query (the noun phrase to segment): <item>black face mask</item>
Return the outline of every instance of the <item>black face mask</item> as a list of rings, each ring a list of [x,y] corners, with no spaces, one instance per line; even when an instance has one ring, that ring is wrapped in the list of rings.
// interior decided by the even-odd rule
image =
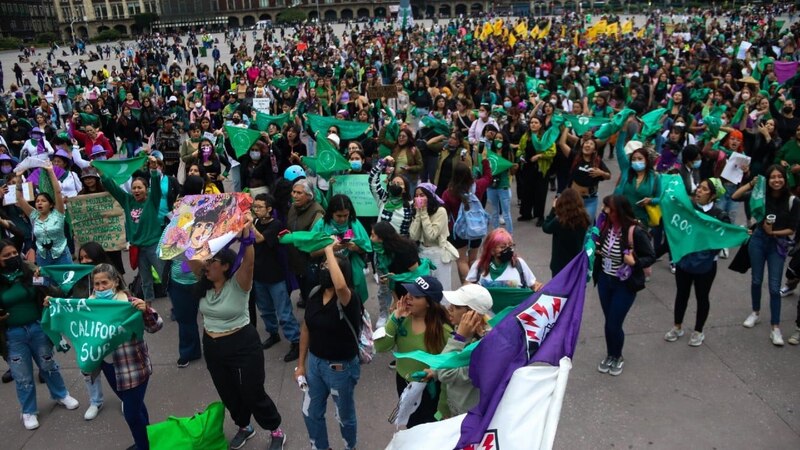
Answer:
[[[784,114],[789,114],[793,112],[793,108],[792,107],[785,106],[782,110]]]
[[[333,287],[333,284],[330,272],[328,269],[321,269],[318,274],[319,280],[320,288],[325,289]]]
[[[387,189],[390,196],[397,197],[401,195],[402,193],[402,186],[394,184],[390,184]]]
[[[511,261],[513,257],[514,253],[514,252],[513,248],[509,247],[500,252],[497,258],[503,263],[507,263]]]
[[[5,260],[4,262],[3,272],[11,273],[21,269],[22,267],[22,258],[18,255]]]

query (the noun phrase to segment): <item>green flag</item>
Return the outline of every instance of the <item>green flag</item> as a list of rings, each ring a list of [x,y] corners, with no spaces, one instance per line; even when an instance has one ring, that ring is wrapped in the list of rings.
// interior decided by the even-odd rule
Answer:
[[[528,133],[524,134],[522,140],[520,142],[520,148],[524,150],[525,146],[523,140],[527,140],[529,135],[532,146],[538,152],[542,152],[546,151],[556,143],[561,133],[560,126],[565,120],[563,116],[557,115],[558,116],[553,116],[551,126],[545,131],[541,137],[532,133]]]
[[[99,116],[94,114],[85,113],[81,112],[79,114],[83,125],[96,125],[99,121]]]
[[[344,140],[351,140],[357,138],[365,133],[369,127],[371,123],[363,122],[358,122],[339,120],[333,117],[329,117],[312,114],[307,114],[307,118],[308,124],[314,134],[320,133],[324,136],[328,135],[327,131],[331,127],[336,127],[339,131],[339,137]]]
[[[277,88],[283,92],[287,91],[290,88],[299,86],[300,78],[298,77],[289,77],[287,78],[277,78],[270,81],[269,84]]]
[[[595,133],[595,137],[598,139],[604,140],[609,138],[620,130],[627,120],[629,116],[636,113],[631,109],[625,108],[614,115],[611,121],[601,126],[599,130]]]
[[[385,131],[384,135],[385,135],[386,140],[396,143],[399,135],[400,130],[400,126],[398,120],[393,120],[384,126]],[[379,156],[383,158],[392,154],[392,149],[383,144],[380,144],[379,149]]]
[[[138,120],[142,119],[141,118],[141,112],[142,112],[140,108],[131,108],[131,115]]]
[[[48,307],[42,313],[41,326],[52,342],[57,344],[62,341],[61,335],[65,336],[75,348],[78,367],[83,373],[90,373],[99,369],[104,357],[112,353],[122,344],[131,340],[134,336],[141,339],[143,335],[144,325],[142,313],[132,306],[130,302],[114,300],[80,299],[50,298]]]
[[[666,108],[659,108],[649,112],[640,118],[642,119],[643,125],[640,135],[645,139],[646,139],[662,130],[662,117],[666,114],[667,110]]]
[[[297,231],[288,233],[279,238],[279,243],[286,245],[294,245],[298,250],[309,253],[323,249],[332,243],[333,241],[330,235],[322,232],[300,231]]]
[[[722,125],[721,117],[726,108],[725,106],[715,106],[708,115],[703,118],[703,122],[706,127],[706,129],[703,140],[710,139],[717,136],[719,132]]]
[[[251,146],[262,136],[260,131],[228,125],[226,125],[225,129],[228,135],[231,145],[235,152],[237,157],[240,157],[248,152]]]
[[[317,135],[317,151],[315,157],[302,157],[303,164],[319,175],[326,176],[339,171],[350,170],[351,167],[349,161],[345,159],[339,151],[335,149],[327,138]]]
[[[707,250],[714,250],[738,246],[747,241],[749,236],[747,228],[722,222],[696,210],[686,191],[683,181],[679,175],[673,175],[661,174],[663,190],[660,203],[665,231],[670,247],[672,261],[677,262],[687,254]]]
[[[449,137],[451,131],[450,126],[447,121],[442,119],[438,119],[432,116],[428,115],[423,117],[421,121],[424,125],[426,127],[431,129],[438,134],[444,136]]]
[[[276,124],[278,128],[282,128],[285,124],[289,122],[289,113],[285,113],[278,115],[268,115],[259,111],[258,110],[256,117],[256,124],[259,131],[267,131],[270,124]]]
[[[514,308],[522,302],[534,294],[534,291],[528,288],[504,287],[491,287],[487,289],[492,297],[493,303],[492,310],[496,312],[501,311],[507,308]]]
[[[147,154],[141,154],[133,158],[121,160],[107,160],[103,161],[97,160],[92,161],[92,166],[96,168],[103,175],[112,179],[118,185],[126,182],[131,178],[132,174],[138,170],[144,165],[148,158]]]
[[[584,133],[592,128],[599,127],[610,121],[610,119],[601,117],[590,117],[581,115],[581,116],[569,114],[563,114],[564,117],[578,136],[582,136]]]
[[[55,285],[60,285],[61,290],[64,294],[68,294],[76,283],[91,273],[95,266],[82,264],[66,264],[62,265],[53,265],[40,267],[41,273],[53,281]]]
[[[765,206],[766,184],[766,180],[764,176],[759,175],[757,178],[756,183],[751,192],[749,203],[752,218],[757,222],[760,222],[764,220],[766,213]]]
[[[487,155],[493,176],[497,175],[508,170],[513,166],[512,162],[495,153],[494,151],[488,151]],[[478,164],[483,164],[480,160]]]

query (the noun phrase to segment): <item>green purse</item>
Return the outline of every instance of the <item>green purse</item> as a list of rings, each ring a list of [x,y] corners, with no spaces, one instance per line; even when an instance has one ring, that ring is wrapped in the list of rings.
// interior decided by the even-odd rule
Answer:
[[[228,443],[223,432],[223,424],[225,416],[225,409],[222,402],[217,401],[209,405],[204,412],[198,413],[192,417],[182,418],[171,416],[165,421],[147,426],[147,432],[151,450],[199,449],[206,450],[228,450]]]

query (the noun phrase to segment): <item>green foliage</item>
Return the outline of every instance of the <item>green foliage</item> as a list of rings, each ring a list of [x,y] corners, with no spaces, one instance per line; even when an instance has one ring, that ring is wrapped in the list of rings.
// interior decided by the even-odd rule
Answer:
[[[0,38],[0,49],[6,50],[11,49],[18,50],[22,43],[20,39],[12,37],[8,37],[6,38]]]
[[[285,10],[278,14],[276,19],[278,23],[282,23],[301,22],[307,20],[307,13],[299,8],[290,8]]]
[[[151,13],[142,13],[134,15],[133,19],[135,24],[141,29],[147,28],[153,23],[159,20],[158,14],[150,12]]]
[[[105,42],[118,41],[127,37],[115,29],[109,29],[98,33],[95,37],[90,40],[93,42]]]
[[[36,35],[35,40],[36,43],[47,44],[54,41],[58,41],[59,37],[55,33],[49,32],[44,32]]]

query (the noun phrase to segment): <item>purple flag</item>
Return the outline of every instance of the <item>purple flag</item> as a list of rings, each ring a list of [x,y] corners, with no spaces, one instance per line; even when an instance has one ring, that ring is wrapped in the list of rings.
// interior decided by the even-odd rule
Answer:
[[[39,180],[41,176],[47,176],[45,170],[38,168],[34,168],[36,169],[32,170],[26,181],[30,182],[35,186],[39,186]],[[65,172],[65,170],[58,166],[53,166],[53,168],[57,178],[60,179]]]
[[[572,357],[577,343],[583,310],[589,258],[585,252],[581,252],[572,261],[538,292],[522,303],[489,333],[474,350],[471,357],[469,374],[474,386],[480,390],[480,402],[466,416],[461,425],[461,434],[457,448],[462,448],[481,442],[507,386],[515,370],[535,362],[544,362],[557,367],[561,358],[565,356]]]
[[[787,62],[789,61],[774,61],[774,71],[778,82],[782,84],[794,76],[797,72],[799,63],[796,61]]]

